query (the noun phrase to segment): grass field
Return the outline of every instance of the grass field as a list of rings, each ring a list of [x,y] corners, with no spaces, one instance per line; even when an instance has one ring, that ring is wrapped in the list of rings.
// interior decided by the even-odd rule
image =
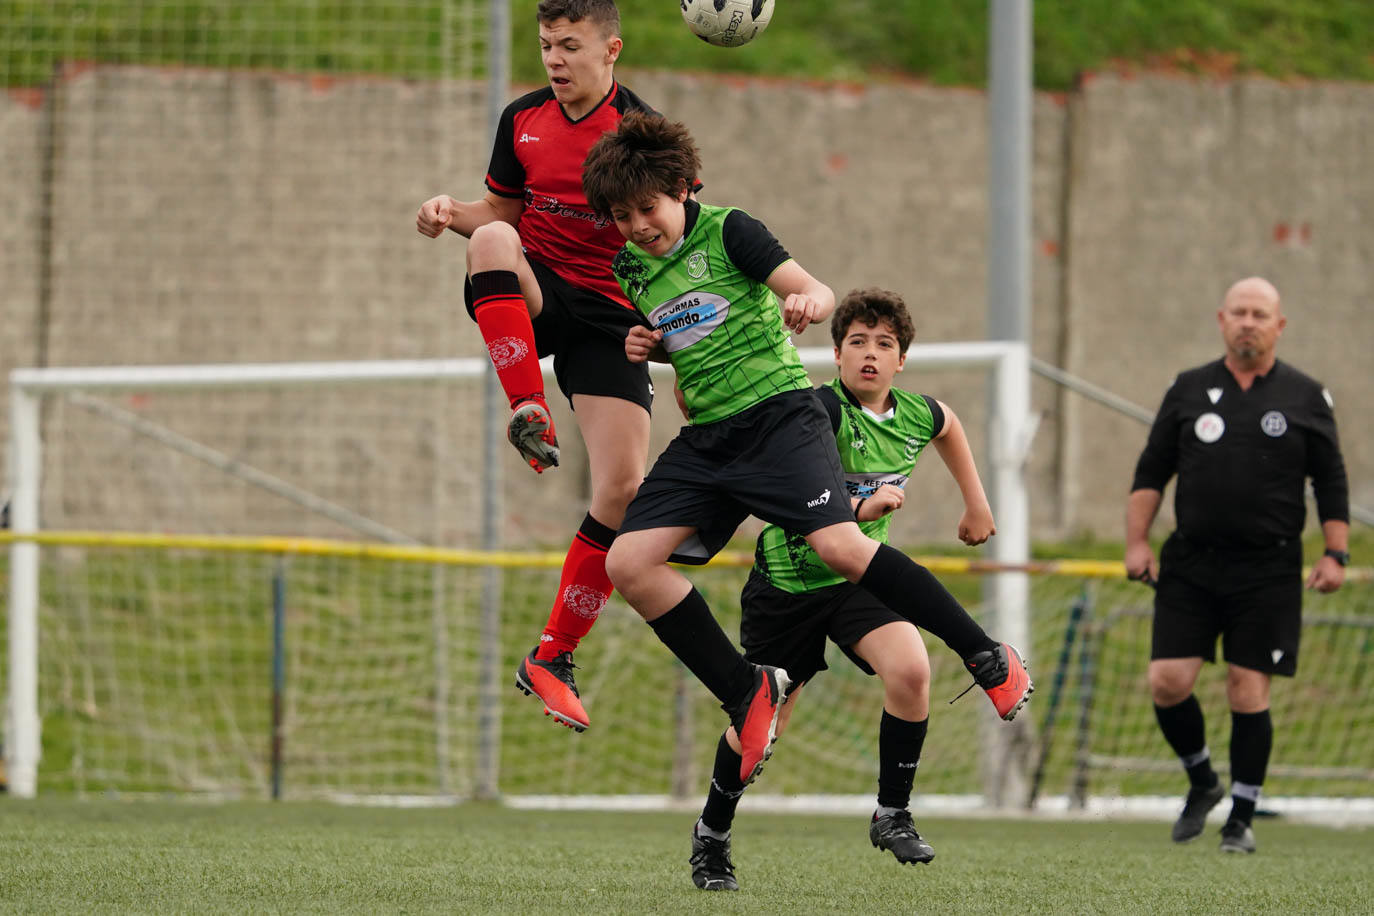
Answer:
[[[475,804],[443,809],[405,810],[297,804],[85,801],[41,799],[35,802],[0,801],[0,910],[9,913],[99,912],[692,913],[984,913],[1006,916],[1041,913],[1367,913],[1374,890],[1374,830],[1343,830],[1265,821],[1256,830],[1261,851],[1252,856],[1225,856],[1217,850],[1215,826],[1190,846],[1174,847],[1166,823],[919,818],[918,826],[938,850],[930,866],[903,866],[869,846],[863,817],[741,814],[735,828],[735,858],[742,889],[738,894],[706,894],[692,887],[687,860],[691,814],[542,813]]]

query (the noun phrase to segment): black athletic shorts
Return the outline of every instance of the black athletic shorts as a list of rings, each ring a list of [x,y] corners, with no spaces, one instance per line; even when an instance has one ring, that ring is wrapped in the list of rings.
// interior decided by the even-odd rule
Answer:
[[[1200,657],[1209,662],[1215,661],[1216,639],[1221,635],[1224,661],[1274,675],[1293,676],[1296,671],[1300,639],[1302,596],[1302,548],[1299,540],[1256,550],[1224,550],[1188,542],[1176,532],[1167,539],[1160,553],[1160,575],[1156,588],[1151,659]]]
[[[528,260],[542,293],[544,307],[533,322],[537,352],[541,358],[552,354],[554,374],[560,389],[570,402],[573,394],[607,396],[632,401],[650,411],[654,394],[647,363],[631,363],[625,355],[625,340],[630,326],[648,324],[637,311],[615,302],[596,292],[573,286],[544,264]],[[464,297],[469,315],[473,313],[471,282],[465,277]]]
[[[884,605],[862,587],[846,582],[799,594],[789,593],[770,584],[765,577],[753,570],[741,593],[741,616],[740,637],[746,658],[751,662],[785,668],[795,684],[806,682],[828,667],[824,659],[826,638],[832,640],[856,666],[869,675],[876,674],[871,666],[852,651],[852,647],[867,634],[882,626],[906,619]]]
[[[855,522],[828,414],[811,388],[776,394],[737,414],[714,423],[684,426],[653,465],[629,507],[618,532],[685,526],[697,529],[697,535],[678,547],[674,561],[704,563],[727,543],[743,520],[751,514],[801,535],[841,522]]]

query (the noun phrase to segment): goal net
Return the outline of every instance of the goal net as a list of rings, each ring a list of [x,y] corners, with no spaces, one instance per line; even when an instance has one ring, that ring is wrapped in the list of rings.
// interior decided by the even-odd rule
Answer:
[[[541,628],[557,583],[563,538],[576,527],[578,472],[523,488],[556,508],[522,521],[519,500],[507,506],[505,539],[519,554],[421,545],[482,546],[480,518],[494,470],[484,464],[480,420],[444,422],[446,414],[481,401],[481,363],[454,361],[25,371],[12,374],[16,526],[4,564],[10,584],[7,753],[13,778],[31,762],[37,789],[86,793],[186,792],[235,797],[460,799],[496,796],[528,803],[617,798],[655,805],[697,802],[725,719],[704,689],[675,662],[633,611],[615,597],[576,656],[592,728],[580,736],[554,727],[512,685],[513,670]],[[954,655],[932,638],[932,725],[916,786],[923,803],[979,804],[987,795],[988,730],[1014,736],[994,760],[1017,774],[1021,789],[999,799],[1005,804],[1107,805],[1178,793],[1181,776],[1154,724],[1146,684],[1149,592],[1122,579],[1119,566],[1063,560],[1021,567],[1023,638],[1038,688],[1021,730],[1001,728],[976,692],[949,706],[968,681]],[[1357,699],[1374,687],[1374,596],[1368,576],[1355,570],[1345,590],[1307,599],[1302,678],[1275,683],[1276,743],[1267,791],[1284,799],[1371,798],[1371,713]],[[832,649],[829,669],[809,689],[758,789],[771,797],[872,800],[882,689]],[[994,572],[961,558],[925,558],[988,629],[1004,626]],[[747,536],[723,563],[690,572],[729,633],[738,632],[738,595],[749,561]],[[1224,747],[1230,726],[1218,677],[1199,684],[1214,749]],[[947,351],[937,351],[924,371],[919,347],[908,359],[908,375],[949,365]],[[917,470],[913,491],[940,490],[940,469]],[[33,608],[32,633],[15,632],[23,607]],[[14,688],[25,669],[33,671],[32,694]],[[991,364],[966,355],[981,376]],[[986,479],[996,460],[979,455]],[[806,353],[814,370],[825,354]]]

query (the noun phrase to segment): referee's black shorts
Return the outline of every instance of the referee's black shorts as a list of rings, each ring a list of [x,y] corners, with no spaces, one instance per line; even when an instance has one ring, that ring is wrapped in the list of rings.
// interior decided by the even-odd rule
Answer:
[[[1190,542],[1176,532],[1165,542],[1160,555],[1160,575],[1156,588],[1151,659],[1200,657],[1209,662],[1215,661],[1216,638],[1221,637],[1224,661],[1274,675],[1293,676],[1296,671],[1300,641],[1302,594],[1302,546],[1297,539],[1267,548],[1248,550],[1221,549]]]
[[[871,632],[890,623],[906,620],[859,586],[845,582],[798,594],[790,593],[771,585],[763,575],[753,570],[742,591],[740,637],[745,656],[750,662],[785,668],[795,684],[806,682],[828,667],[824,659],[826,639],[833,641],[858,668],[870,676],[875,670],[853,651],[853,646]]]
[[[618,533],[678,526],[696,528],[698,533],[673,556],[681,562],[705,562],[728,542],[742,521],[750,514],[801,535],[842,522],[855,522],[828,414],[811,388],[777,394],[737,414],[714,423],[684,426],[656,461],[628,509]]]
[[[625,355],[625,340],[630,326],[647,324],[638,312],[593,291],[574,286],[539,261],[528,259],[542,294],[544,307],[532,321],[537,352],[541,358],[552,354],[554,374],[561,391],[570,401],[574,394],[605,396],[631,401],[650,411],[653,393],[647,363],[631,363]],[[470,316],[473,312],[471,281],[465,278],[465,301]]]

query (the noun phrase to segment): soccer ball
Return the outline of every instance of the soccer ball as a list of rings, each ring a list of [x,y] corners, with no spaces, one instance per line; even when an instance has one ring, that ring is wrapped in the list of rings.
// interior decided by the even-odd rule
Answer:
[[[713,45],[725,47],[736,47],[749,42],[765,29],[773,14],[775,0],[680,0],[682,16],[689,29],[703,40]]]

